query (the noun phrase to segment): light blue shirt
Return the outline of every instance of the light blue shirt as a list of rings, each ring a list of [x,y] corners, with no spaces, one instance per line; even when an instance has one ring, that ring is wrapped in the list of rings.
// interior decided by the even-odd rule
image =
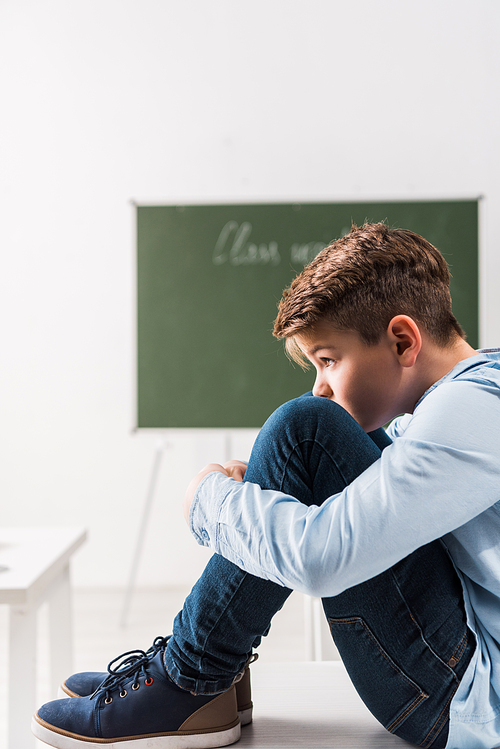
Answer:
[[[239,483],[217,472],[208,474],[199,485],[190,510],[190,528],[200,544],[208,546],[248,572],[281,585],[316,596],[334,596],[381,573],[418,548],[442,537],[462,580],[468,623],[478,639],[476,651],[451,704],[448,746],[457,749],[491,749],[500,745],[500,352],[489,350],[464,360],[427,391],[417,404],[413,414],[398,418],[387,430],[394,443],[385,449],[381,457],[342,492],[327,499],[321,506],[307,507],[293,497],[249,483]]]

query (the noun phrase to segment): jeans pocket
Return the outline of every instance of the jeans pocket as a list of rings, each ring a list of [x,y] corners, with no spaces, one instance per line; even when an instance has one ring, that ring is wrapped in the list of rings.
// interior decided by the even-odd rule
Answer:
[[[428,696],[414,681],[405,674],[384,649],[364,620],[359,616],[339,619],[328,618],[330,629],[344,664],[357,691],[367,708],[388,731],[402,735],[398,729],[414,711]]]

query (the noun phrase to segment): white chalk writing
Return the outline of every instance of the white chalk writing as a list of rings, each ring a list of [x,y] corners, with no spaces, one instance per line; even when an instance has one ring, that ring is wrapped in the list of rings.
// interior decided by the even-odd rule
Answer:
[[[259,243],[251,242],[250,238],[253,228],[252,224],[246,220],[240,224],[234,220],[230,220],[223,227],[216,242],[213,252],[212,260],[215,265],[221,265],[227,263],[234,266],[253,265],[267,265],[276,266],[280,264],[281,258],[277,242],[273,240],[266,243]],[[291,245],[289,253],[290,261],[294,265],[300,264],[305,265],[312,261],[320,251],[327,246],[324,242],[313,241],[305,243],[296,242]]]
[[[214,265],[220,265],[227,262],[232,265],[278,265],[281,260],[276,240],[266,243],[256,244],[249,241],[253,225],[249,222],[244,222],[240,225],[234,220],[227,222],[221,231],[214,249],[212,258]]]

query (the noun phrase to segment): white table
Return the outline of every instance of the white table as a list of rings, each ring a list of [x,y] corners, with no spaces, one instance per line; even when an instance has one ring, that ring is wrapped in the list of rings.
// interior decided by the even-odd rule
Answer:
[[[238,749],[290,749],[295,746],[305,749],[408,749],[412,745],[386,732],[365,707],[351,683],[341,661],[266,663],[261,658],[251,667],[252,695],[254,706],[252,725],[243,727],[240,741],[234,746]]]
[[[0,567],[5,566],[6,570],[0,572],[0,604],[6,604],[10,607],[9,638],[8,713],[8,749],[32,749],[35,742],[30,730],[31,717],[36,708],[36,611],[40,604],[48,600],[50,623],[50,677],[51,691],[56,694],[59,683],[71,672],[72,660],[72,641],[69,563],[72,555],[86,539],[86,532],[82,529],[55,528],[51,529],[16,528],[12,529],[0,529]]]

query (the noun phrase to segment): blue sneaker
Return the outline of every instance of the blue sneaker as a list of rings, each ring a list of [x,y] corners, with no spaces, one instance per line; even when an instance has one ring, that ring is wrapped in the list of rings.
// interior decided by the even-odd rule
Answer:
[[[113,669],[116,658],[108,668],[108,675],[92,695],[52,701],[42,706],[33,718],[32,731],[37,738],[58,749],[101,749],[105,747],[125,749],[199,749],[226,746],[239,739],[241,728],[237,712],[236,692],[234,686],[228,691],[214,696],[194,695],[179,688],[170,678],[163,664],[163,648],[153,652],[135,651],[124,654],[124,659]]]
[[[109,675],[105,672],[82,672],[71,675],[59,688],[58,698],[90,696]],[[239,681],[235,684],[237,701],[238,716],[242,726],[251,724],[253,715],[253,703],[251,697],[251,685],[249,665],[257,659],[258,655],[256,653],[251,656]],[[169,638],[157,637],[146,653],[151,658],[165,647]]]

